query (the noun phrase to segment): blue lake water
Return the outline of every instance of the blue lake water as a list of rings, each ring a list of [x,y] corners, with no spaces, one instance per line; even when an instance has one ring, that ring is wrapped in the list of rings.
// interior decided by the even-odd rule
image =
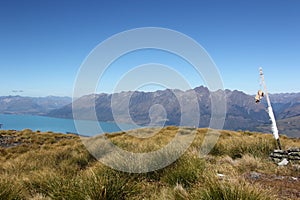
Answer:
[[[77,130],[73,119],[66,119],[47,117],[42,116],[26,115],[1,114],[0,114],[0,124],[3,124],[1,129],[10,130],[17,130],[30,129],[34,131],[41,130],[39,131],[45,132],[49,131],[63,133],[71,132],[72,133],[78,133],[82,135],[91,136],[105,132],[111,133],[112,132],[117,132],[121,130],[116,123],[104,122],[91,121],[85,120],[76,120],[77,127],[80,126],[80,129]],[[136,127],[133,125],[127,125],[122,124],[122,129],[130,130]]]

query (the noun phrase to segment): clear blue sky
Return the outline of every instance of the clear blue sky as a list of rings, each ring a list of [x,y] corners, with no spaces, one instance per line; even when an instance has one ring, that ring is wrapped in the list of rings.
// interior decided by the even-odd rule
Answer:
[[[271,0],[267,1],[253,0],[249,1],[231,0],[222,1],[210,0],[205,1],[151,0],[92,1],[60,0],[28,0],[24,1],[2,0],[0,4],[0,62],[1,76],[0,95],[9,95],[44,96],[50,95],[71,96],[77,72],[81,64],[92,49],[102,41],[115,34],[130,29],[142,27],[162,27],[172,29],[183,33],[194,39],[205,48],[216,64],[222,77],[225,88],[241,90],[247,93],[254,94],[259,87],[258,76],[258,67],[262,66],[264,70],[268,87],[271,93],[286,92],[300,92],[300,0]],[[187,76],[193,76],[192,72],[183,68],[189,66],[177,66],[177,70],[185,70]],[[109,83],[99,88],[104,92],[109,91]],[[114,73],[110,73],[106,79],[113,79]],[[24,90],[20,93],[12,92],[14,90]],[[194,81],[191,86],[197,86],[198,82]],[[139,57],[139,63],[143,63],[143,59]]]

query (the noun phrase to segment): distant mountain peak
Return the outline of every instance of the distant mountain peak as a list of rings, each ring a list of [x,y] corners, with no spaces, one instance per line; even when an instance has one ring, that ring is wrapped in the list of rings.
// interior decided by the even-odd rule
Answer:
[[[47,97],[31,97],[16,95],[17,96],[13,96],[9,95],[11,96],[0,96],[0,113],[5,114],[22,114],[41,115],[45,115],[51,111],[52,110],[58,109],[72,102],[70,97],[53,97],[55,96]]]

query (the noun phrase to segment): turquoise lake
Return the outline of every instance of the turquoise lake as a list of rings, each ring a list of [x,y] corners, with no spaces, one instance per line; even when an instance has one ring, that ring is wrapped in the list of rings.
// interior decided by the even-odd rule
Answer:
[[[116,123],[104,122],[91,121],[85,120],[76,120],[77,124],[80,124],[80,132],[76,129],[75,124],[73,119],[66,119],[47,117],[44,116],[26,115],[1,114],[0,115],[0,124],[2,124],[1,130],[17,130],[30,129],[34,131],[41,130],[39,131],[45,132],[49,131],[63,133],[71,132],[72,133],[78,133],[87,136],[91,136],[105,132],[109,132],[108,133],[121,131],[121,130]],[[136,127],[133,125],[129,125],[123,124],[122,129],[130,130]],[[94,127],[100,127],[101,132],[100,130]]]

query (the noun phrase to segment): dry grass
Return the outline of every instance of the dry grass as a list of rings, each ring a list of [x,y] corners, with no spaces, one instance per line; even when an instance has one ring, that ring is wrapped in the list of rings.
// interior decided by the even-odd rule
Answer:
[[[199,152],[208,129],[198,129],[171,127],[166,127],[160,130],[149,128],[117,133],[82,139],[74,135],[34,132],[29,130],[17,131],[0,131],[1,138],[6,138],[9,145],[0,147],[0,199],[128,199],[274,199],[278,198],[291,199],[300,198],[299,169],[291,164],[286,167],[279,167],[267,158],[269,154],[276,146],[271,135],[265,135],[257,133],[225,131],[220,131],[221,135],[217,143],[206,157],[199,158]],[[165,168],[146,173],[136,174],[117,171],[105,166],[90,155],[82,142],[88,144],[95,149],[102,149],[96,157],[101,158],[110,156],[108,140],[121,148],[130,152],[142,153],[156,151],[173,141],[174,145],[167,156],[173,157],[172,152],[178,153],[176,148],[188,141],[192,137],[193,141],[185,153],[177,160]],[[282,143],[285,148],[292,146],[300,147],[300,140],[282,137]],[[248,175],[254,171],[261,175],[259,179],[253,179]],[[148,162],[159,162],[170,158],[162,157],[157,160],[152,160]],[[299,180],[292,182],[291,177],[295,177]],[[287,184],[290,189],[285,189]],[[175,135],[178,140],[174,141]]]

